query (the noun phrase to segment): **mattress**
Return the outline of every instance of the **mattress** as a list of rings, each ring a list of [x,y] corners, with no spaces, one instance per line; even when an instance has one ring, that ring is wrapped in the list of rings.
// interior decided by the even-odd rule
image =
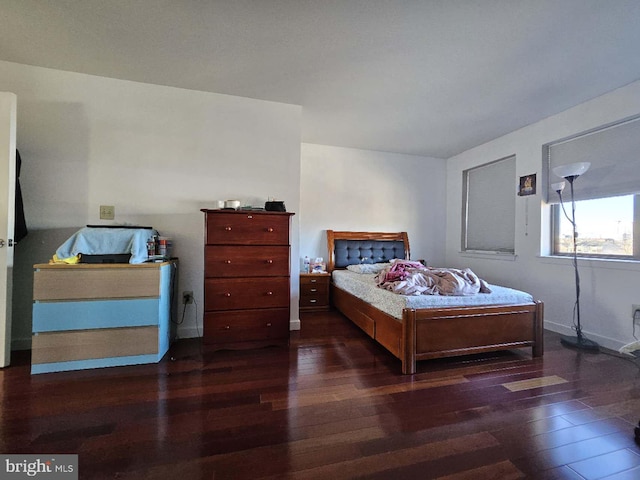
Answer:
[[[506,287],[490,284],[491,293],[480,293],[468,296],[454,296],[424,295],[408,296],[396,294],[378,287],[374,278],[376,274],[369,274],[357,273],[346,270],[333,270],[332,275],[333,283],[341,289],[365,301],[380,310],[398,319],[402,319],[402,309],[407,308],[419,309],[426,308],[434,308],[472,306],[520,304],[533,303],[534,299],[530,294]]]

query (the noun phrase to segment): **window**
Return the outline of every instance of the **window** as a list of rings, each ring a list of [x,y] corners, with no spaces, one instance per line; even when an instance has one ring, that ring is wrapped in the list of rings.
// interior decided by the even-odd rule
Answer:
[[[578,234],[576,244],[576,251],[582,256],[590,256],[620,258],[635,258],[634,249],[638,249],[638,242],[634,242],[633,232],[635,221],[636,212],[640,211],[636,206],[636,202],[640,201],[640,195],[626,195],[615,197],[580,201],[576,201],[576,224]],[[558,232],[554,237],[554,254],[573,254],[572,227],[562,210],[561,205],[554,205],[554,232]],[[565,200],[565,208],[570,217],[570,203]]]
[[[515,250],[515,206],[516,162],[515,155],[463,171],[463,197],[462,250],[467,251],[508,253],[513,254]]]
[[[636,232],[640,224],[640,139],[640,118],[634,118],[579,135],[567,140],[548,145],[548,200],[552,207],[553,255],[573,255],[573,230],[567,216],[571,217],[571,200],[568,183],[563,194],[564,212],[557,193],[552,191],[550,185],[561,180],[553,174],[553,167],[585,160],[591,163],[590,169],[574,181],[574,194],[576,201],[576,251],[581,256],[640,260],[640,232]]]

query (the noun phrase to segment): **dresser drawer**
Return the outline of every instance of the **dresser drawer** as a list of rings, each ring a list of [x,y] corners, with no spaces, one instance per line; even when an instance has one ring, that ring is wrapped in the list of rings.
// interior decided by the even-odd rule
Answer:
[[[41,268],[34,271],[33,300],[72,300],[159,297],[160,293],[160,273],[158,268],[131,267],[127,265],[121,268],[116,267],[104,268],[72,268],[66,269],[60,268],[54,269]]]
[[[289,338],[289,312],[288,308],[277,309],[223,312],[206,312],[204,318],[204,327],[207,332],[204,343],[211,344],[222,344],[227,343],[271,340]]]
[[[205,246],[205,267],[206,277],[250,277],[273,276],[289,276],[289,246]]]
[[[230,212],[226,213],[208,214],[206,222],[206,244],[211,245],[233,244],[238,245],[289,245],[289,215],[238,213]]]
[[[205,310],[231,310],[257,308],[289,307],[289,277],[253,277],[247,278],[205,279]]]

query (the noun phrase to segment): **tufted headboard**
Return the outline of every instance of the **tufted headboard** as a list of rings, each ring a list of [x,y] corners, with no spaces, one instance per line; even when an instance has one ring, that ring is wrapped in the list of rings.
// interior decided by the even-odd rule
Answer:
[[[364,263],[376,263],[385,262],[395,258],[410,259],[409,242],[407,232],[388,233],[372,232],[351,232],[327,230],[327,240],[329,256],[327,268],[329,272],[337,268],[344,268],[348,265]]]

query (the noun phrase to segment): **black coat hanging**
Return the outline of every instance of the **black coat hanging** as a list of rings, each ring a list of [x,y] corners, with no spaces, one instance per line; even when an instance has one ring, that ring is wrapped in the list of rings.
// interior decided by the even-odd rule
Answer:
[[[16,174],[15,189],[14,234],[14,242],[18,242],[24,238],[28,233],[24,211],[23,200],[19,180],[21,165],[21,158],[18,150],[16,150]]]

